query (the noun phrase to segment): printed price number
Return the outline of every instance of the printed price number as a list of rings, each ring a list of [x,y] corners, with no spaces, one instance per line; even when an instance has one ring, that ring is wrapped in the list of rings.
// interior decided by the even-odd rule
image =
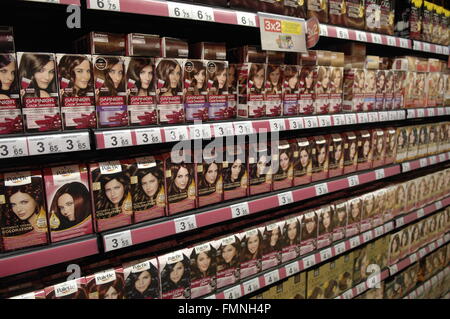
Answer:
[[[316,128],[319,126],[318,122],[317,117],[305,117],[304,120],[305,128],[309,129],[312,128]]]
[[[352,289],[347,290],[342,296],[343,296],[343,299],[352,299],[354,297]]]
[[[379,113],[379,121],[382,122],[388,121],[388,112],[384,111],[380,112]]]
[[[345,242],[344,242],[334,245],[335,255],[339,255],[345,252],[346,250]]]
[[[450,115],[450,107],[445,107],[445,113],[446,115]]]
[[[408,109],[407,112],[407,117],[408,119],[412,118],[416,118],[416,110],[412,109]]]
[[[442,54],[443,52],[443,47],[439,45],[435,45],[435,52],[438,54]]]
[[[388,267],[389,268],[389,272],[391,276],[397,273],[398,271],[398,265],[396,264],[393,265]]]
[[[353,187],[359,185],[359,177],[358,175],[355,175],[347,177],[349,187]]]
[[[328,187],[327,183],[323,183],[321,184],[315,185],[316,196],[320,196],[324,195],[328,193]]]
[[[409,299],[416,299],[417,297],[417,293],[415,289],[414,291],[413,291],[408,295]]]
[[[425,256],[426,256],[427,253],[425,248],[423,248],[419,250],[418,254],[420,259],[421,259]]]
[[[396,111],[397,113],[397,120],[401,120],[405,119],[405,117],[406,115],[404,110],[400,110]]]
[[[378,112],[370,112],[369,114],[368,112],[369,122],[374,123],[374,122],[378,122],[379,120]]]
[[[270,126],[272,132],[284,131],[285,129],[285,124],[284,119],[271,119],[273,120],[269,120]]]
[[[259,289],[260,289],[259,279],[258,278],[254,278],[254,279],[244,282],[243,285],[245,294],[249,294]]]
[[[318,117],[319,127],[330,127],[332,124],[331,120],[331,116],[320,116]]]
[[[382,226],[378,227],[375,230],[375,237],[378,237],[383,235],[384,233],[384,227]]]
[[[214,13],[212,8],[200,6],[193,6],[194,15],[194,19],[197,20],[201,21],[214,22]]]
[[[60,138],[60,145],[63,151],[68,151],[66,152],[75,151],[80,151],[89,150],[90,148],[90,143],[89,134],[88,132],[84,132],[76,135],[61,135]]]
[[[434,241],[432,244],[431,242],[428,246],[429,251],[432,251],[436,249],[436,244]]]
[[[250,214],[250,212],[249,207],[247,202],[243,202],[245,203],[234,204],[236,205],[231,205],[232,218],[236,218],[245,216]]]
[[[388,113],[388,117],[389,121],[393,121],[397,120],[397,112],[395,111],[389,111]]]
[[[234,132],[232,123],[222,123],[220,124],[215,124],[213,125],[214,131],[214,136],[217,137],[221,137],[230,136],[234,135]]]
[[[184,217],[175,219],[174,221],[175,225],[176,233],[179,233],[189,231],[197,228],[196,219],[194,215]]]
[[[419,109],[417,109],[417,117],[421,118],[425,117],[425,109],[421,108]]]
[[[385,37],[387,38],[387,44],[390,46],[398,46],[396,45],[396,41],[395,37],[389,36]]]
[[[356,286],[356,291],[358,295],[359,295],[366,291],[366,283],[364,282]]]
[[[427,52],[431,52],[431,47],[429,43],[423,43],[423,51]]]
[[[373,34],[372,32],[372,42],[378,44],[382,44],[382,39],[381,35],[377,34]]]
[[[422,48],[422,43],[418,41],[413,41],[413,49],[416,50],[420,50],[421,52]]]
[[[338,38],[343,39],[349,39],[349,35],[348,30],[344,28],[336,27],[336,33]]]
[[[444,154],[440,154],[439,157],[439,161],[442,162],[446,161],[446,155]]]
[[[449,55],[450,51],[449,47],[443,47],[443,54],[448,55]]]
[[[428,165],[428,163],[427,158],[421,158],[419,161],[421,169],[423,167],[429,166]]]
[[[334,127],[335,126],[345,125],[346,124],[345,117],[343,114],[338,114],[336,115],[332,115],[333,123]]]
[[[435,206],[436,210],[438,210],[442,209],[443,205],[441,201],[437,201],[436,203],[435,201]]]
[[[356,39],[359,41],[363,42],[367,42],[367,34],[364,32],[360,31],[356,31]]]
[[[203,137],[203,126],[201,125],[192,125],[188,127],[189,129],[189,133],[190,139],[202,139]]]
[[[409,261],[411,265],[412,264],[416,262],[417,260],[417,255],[415,252],[413,255],[412,253],[409,257]]]
[[[356,236],[350,239],[350,247],[353,248],[354,248],[360,245],[360,237],[358,236]]]
[[[444,240],[441,238],[440,237],[437,241],[437,246],[439,247],[443,245],[444,244]]]
[[[256,27],[256,15],[254,14],[242,12],[237,11],[239,12],[236,12],[237,20],[237,24],[239,25],[252,27]]]
[[[303,258],[303,263],[304,267],[303,267],[304,269],[312,267],[316,264],[315,256],[313,253],[313,255]]]
[[[395,224],[396,222],[396,228],[402,227],[405,223],[404,219],[405,218],[401,217],[397,219],[396,218]]]
[[[193,7],[193,6],[185,4],[172,2],[168,2],[169,16],[170,17],[174,18],[195,19],[194,14],[192,11]]]
[[[181,126],[179,127],[173,127],[165,128],[165,136],[166,142],[170,142],[186,140],[188,139],[188,135],[187,128],[186,126]]]
[[[346,114],[345,116],[346,124],[348,125],[352,125],[357,124],[357,121],[356,114]]]
[[[436,164],[438,159],[437,160],[437,156],[430,156],[429,159],[430,165],[432,165]]]
[[[234,287],[233,287],[226,290],[224,292],[225,299],[237,299],[241,297],[242,297],[242,295],[241,286],[239,285]]]
[[[366,113],[359,113],[357,114],[358,122],[359,124],[363,124],[368,122],[369,121],[368,118],[368,114]]]
[[[280,279],[279,271],[277,270],[276,270],[269,272],[264,275],[265,285],[267,286],[279,281]]]
[[[304,127],[303,119],[301,118],[290,118],[289,121],[289,126],[291,130],[303,129]]]
[[[418,219],[419,219],[425,216],[425,212],[423,208],[422,208],[416,211],[417,220]]]
[[[376,180],[382,179],[385,178],[385,170],[383,169],[379,169],[375,170],[375,176]]]
[[[27,140],[24,136],[24,138],[10,139],[0,139],[0,158],[4,158],[19,157],[28,155],[28,151]]]
[[[90,0],[89,3],[90,4],[89,8],[92,9],[104,10],[113,11],[120,11],[120,0]]]
[[[105,132],[103,133],[105,145],[105,148],[110,148],[133,146],[132,140],[131,131],[129,130],[116,130],[118,131]]]
[[[402,170],[403,172],[407,172],[411,170],[410,163],[411,162],[404,162],[406,163],[402,163]]]
[[[386,223],[384,226],[385,233],[387,233],[393,230],[394,228],[394,223],[392,222],[388,222],[390,223]]]
[[[324,36],[328,37],[328,27],[326,25],[320,24],[320,36]]]
[[[289,276],[297,273],[300,272],[300,267],[298,261],[293,262],[285,266],[285,268],[287,276]]]
[[[367,242],[373,239],[373,235],[372,231],[367,231],[369,232],[365,232],[363,235],[364,242]]]
[[[437,107],[437,112],[438,116],[444,116],[445,114],[445,109],[441,107],[439,107],[438,109]]]
[[[431,288],[431,281],[429,280],[425,282],[424,285],[425,290],[430,290]]]
[[[409,43],[407,39],[400,38],[400,47],[403,48],[407,48],[405,49],[409,48]]]
[[[233,123],[235,134],[238,135],[243,135],[252,134],[253,132],[253,126],[251,122],[235,122]]]
[[[432,117],[436,116],[435,114],[435,110],[434,108],[430,108],[426,110],[428,111],[428,117]]]
[[[138,145],[145,144],[149,144],[162,143],[162,141],[161,132],[159,128],[154,128],[152,129],[139,129],[135,130],[137,142]]]
[[[321,262],[322,262],[333,257],[331,248],[326,248],[328,249],[325,249],[320,252]]]
[[[32,155],[48,154],[61,152],[61,148],[59,144],[59,140],[56,135],[54,136],[49,135],[49,136],[28,137],[29,154]]]
[[[287,205],[292,203],[294,202],[293,197],[293,195],[291,191],[287,192],[286,192],[278,194],[278,198],[279,206]]]
[[[106,252],[131,246],[133,245],[132,240],[131,232],[132,231],[129,230],[125,231],[104,236],[105,250]]]

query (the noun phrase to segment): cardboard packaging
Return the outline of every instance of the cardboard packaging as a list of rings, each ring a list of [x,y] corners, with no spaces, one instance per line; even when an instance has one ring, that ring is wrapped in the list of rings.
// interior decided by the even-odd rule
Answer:
[[[229,285],[232,285],[238,281],[240,277],[240,273],[239,269],[240,265],[240,252],[241,246],[239,238],[237,235],[232,235],[230,236],[221,238],[216,240],[215,245],[217,252],[217,270],[216,274],[217,282],[217,289],[219,289]]]
[[[75,41],[74,45],[77,53],[86,53],[96,55],[125,55],[125,34],[119,34],[103,32],[89,32],[89,33],[80,38]]]
[[[240,278],[243,279],[256,274],[261,271],[262,245],[262,235],[258,228],[253,228],[239,234],[240,238],[241,245],[240,258]]]
[[[414,107],[422,107],[426,106],[427,96],[426,85],[425,87],[426,81],[426,77],[428,75],[424,72],[416,72],[414,90],[413,88]]]
[[[307,5],[306,1],[301,2],[293,0],[284,0],[284,8],[283,15],[284,15],[301,18],[306,18],[307,14]]]
[[[305,299],[306,295],[306,272],[303,272],[290,277],[289,278],[286,282],[284,282],[286,293],[286,298],[291,299]]]
[[[50,236],[51,242],[56,242],[93,233],[92,210],[89,188],[88,173],[87,167],[83,164],[78,165],[73,165],[45,168],[44,175],[47,202],[49,206],[48,213],[48,218],[50,229]]]
[[[299,77],[299,93],[300,91],[299,100],[299,114],[304,115],[313,114],[314,112],[315,90],[317,82],[317,72],[316,68],[309,66],[302,66]]]
[[[207,242],[191,247],[192,252],[190,256],[191,288],[191,298],[194,299],[214,292],[216,288],[217,259],[217,252],[212,242]]]
[[[312,150],[310,145],[310,141],[306,138],[300,138],[298,139],[292,140],[291,145],[293,152],[293,186],[297,186],[311,183],[312,169]]]
[[[395,30],[395,35],[405,37],[416,40],[420,40],[420,38],[422,27],[422,1],[410,1],[406,2],[400,1],[396,1],[395,12],[395,19],[396,23]]]
[[[435,154],[437,153],[438,145],[438,141],[439,135],[437,131],[439,126],[434,124],[429,124],[428,127],[428,146],[427,151],[423,150],[424,154],[428,154],[430,155]]]
[[[395,0],[389,0],[387,1],[381,1],[379,2],[380,8],[380,32],[385,34],[392,35],[394,34],[394,30],[395,24],[394,26],[395,8]]]
[[[381,10],[379,1],[375,0],[366,0],[365,3],[365,22],[366,30],[369,31],[376,32],[380,32],[381,22]]]
[[[399,258],[400,260],[408,256],[410,248],[409,245],[410,243],[409,230],[408,228],[404,228],[401,232],[400,239],[400,254]]]
[[[282,234],[283,242],[282,240],[281,258],[281,262],[284,263],[290,260],[296,259],[300,254],[301,233],[300,226],[300,219],[296,216],[291,215],[286,218],[282,223]]]
[[[407,159],[408,145],[408,134],[407,127],[398,127],[397,130],[397,140],[396,157],[396,161],[397,163],[402,162]]]
[[[254,63],[244,63],[238,65],[238,72],[239,76],[238,81],[238,95],[237,116],[245,118],[255,118],[264,117],[266,114],[265,87],[264,83],[266,71],[266,65],[261,63],[258,64]]]
[[[385,128],[384,131],[385,138],[386,142],[385,147],[385,156],[384,165],[388,165],[394,163],[395,160],[397,155],[397,137],[395,128],[390,127],[392,128]]]
[[[2,212],[2,219],[0,223],[3,246],[3,251],[9,251],[48,243],[47,214],[45,206],[44,189],[42,178],[40,171],[25,171],[21,172],[5,173],[0,176],[0,185],[1,195],[0,208]],[[26,206],[24,202],[28,203]]]
[[[193,249],[183,249],[163,255],[158,257],[158,261],[160,274],[161,291],[162,299],[190,299],[191,294],[190,290],[191,278],[191,273],[190,256]]]
[[[343,139],[344,151],[344,167],[343,174],[346,174],[354,172],[357,170],[358,160],[358,141],[356,136],[354,132],[343,132],[341,135]]]
[[[159,278],[158,262],[157,258],[146,258],[144,259],[123,264],[125,284],[125,299],[161,299],[161,290]]]
[[[284,69],[282,65],[270,64],[266,65],[265,93],[266,115],[270,117],[276,117],[282,115],[282,95],[284,74]]]
[[[292,187],[293,179],[293,159],[294,161],[293,152],[293,148],[288,140],[282,140],[277,143],[278,150],[277,155],[272,155],[272,160],[277,163],[276,167],[276,171],[272,174],[273,186],[273,190],[278,190],[286,188]]]
[[[126,76],[125,62],[124,57],[118,56],[101,56],[93,55],[95,91],[95,95],[97,108],[98,128],[111,127],[128,126],[129,122],[128,118],[126,102],[127,96]]]
[[[20,108],[20,92],[18,82],[17,62],[14,54],[8,54],[0,54],[0,70],[1,74],[5,74],[7,76],[2,76],[1,81],[2,86],[0,89],[0,135],[5,134],[19,133],[23,131],[22,114]]]
[[[19,66],[19,75],[20,93],[23,116],[24,126],[26,132],[34,132],[57,131],[61,130],[61,120],[59,104],[58,84],[56,74],[56,59],[54,53],[37,53],[17,52],[17,59]],[[42,69],[44,72],[37,72]]]
[[[226,43],[206,42],[197,42],[199,43],[190,44],[189,49],[190,57],[194,59],[211,60],[226,60]]]
[[[408,227],[409,236],[410,240],[409,254],[411,254],[415,252],[420,248],[419,243],[419,227],[417,223]]]
[[[334,230],[333,231],[333,241],[338,241],[344,239],[346,235],[347,219],[347,204],[346,200],[341,200],[336,202],[332,206],[332,210],[334,210],[333,219]]]
[[[385,79],[384,100],[384,110],[393,110],[394,108],[394,71],[388,70],[385,71]]]
[[[305,255],[315,250],[317,246],[318,228],[318,218],[316,212],[311,210],[303,213],[300,216],[301,233],[300,256]]]
[[[331,79],[331,72],[332,68],[328,66],[318,66],[316,68],[317,76],[317,80],[315,88],[314,113],[315,114],[328,114],[330,109],[330,102],[331,82],[330,77]]]
[[[206,155],[204,152],[202,163],[197,163],[197,192],[198,202],[197,207],[201,207],[206,206],[210,204],[222,202],[223,198],[223,181],[221,157],[221,153],[216,151],[216,152]]]
[[[353,252],[354,259],[353,262],[352,284],[353,288],[363,281],[367,280],[367,269],[370,263],[370,251],[373,245],[373,242],[363,247],[359,248]]]
[[[328,1],[315,0],[311,0],[307,2],[307,18],[316,17],[319,21],[321,23],[325,23],[325,24],[329,22],[328,9]]]
[[[237,114],[237,110],[238,76],[238,68],[236,64],[229,64],[228,71],[228,77],[227,81],[228,89],[228,97],[227,101],[228,105],[227,104],[228,110],[228,114],[230,114],[231,118],[236,118]]]
[[[208,108],[207,99],[208,81],[206,77],[206,68],[205,61],[201,60],[185,60],[183,67],[184,104],[187,122],[202,121],[208,121]]]
[[[299,78],[301,67],[297,65],[283,65],[283,86],[282,90],[283,106],[283,115],[299,115],[300,83]]]
[[[127,82],[127,93],[128,115],[131,126],[137,126],[157,124],[158,116],[157,117],[156,98],[155,71],[155,64],[153,59],[141,57],[125,57],[125,64],[127,72],[126,80]]]
[[[416,179],[415,179],[408,181],[406,184],[407,195],[405,211],[407,212],[411,211],[416,208],[418,204],[417,201],[418,198],[417,189]]]
[[[370,169],[372,167],[373,155],[372,134],[368,131],[357,131],[356,133],[358,144],[358,164],[357,171]]]
[[[334,206],[328,205],[329,206],[324,206],[315,211],[317,215],[319,227],[318,226],[317,249],[329,246],[333,241],[334,223],[333,225]]]
[[[123,268],[112,268],[107,270],[96,273],[85,277],[86,281],[86,288],[88,295],[88,299],[124,299],[125,291],[125,286],[124,279]]]
[[[386,149],[386,137],[383,129],[373,129],[372,132],[372,150],[373,154],[372,158],[373,158],[372,168],[376,168],[384,165],[385,163]]]
[[[344,21],[344,25],[347,27],[359,29],[364,29],[365,24],[364,11],[365,9],[363,0],[346,0],[345,2],[346,10],[343,17]]]
[[[344,164],[344,140],[340,134],[331,134],[328,138],[330,142],[329,151],[329,178],[339,176],[343,174]]]
[[[324,266],[313,269],[307,272],[307,299],[325,299],[324,294],[324,287],[326,279],[328,273]]]
[[[282,240],[283,240],[281,231],[284,223],[280,221],[281,222],[269,222],[265,225],[259,228],[262,235],[262,247],[261,270],[263,271],[268,269],[274,267],[278,266],[281,262],[282,248]]]
[[[376,209],[375,202],[374,194],[372,193],[368,193],[360,197],[362,206],[361,218],[360,227],[360,232],[362,233],[368,231],[372,226],[372,220]]]
[[[159,123],[170,124],[185,123],[185,112],[183,102],[183,72],[182,74],[184,60],[178,59],[174,59],[158,58],[155,63],[156,67],[156,89],[157,101],[158,117]]]
[[[412,127],[407,127],[408,143],[407,159],[410,160],[415,159],[418,155],[418,148],[419,144],[418,131],[417,127],[414,127],[410,126]]]
[[[208,119],[211,120],[221,120],[236,118],[236,104],[234,99],[233,103],[229,103],[231,93],[229,83],[229,70],[227,61],[206,61],[207,83],[207,97]]]
[[[376,81],[376,77],[377,71],[375,70],[368,69],[367,71],[366,69],[365,79],[364,102],[363,111],[373,111],[377,109],[376,106],[376,94],[377,90]]]
[[[115,161],[94,163],[89,165],[91,192],[93,207],[93,213],[96,224],[96,231],[100,232],[106,230],[128,225],[132,224],[133,213],[130,174],[129,170],[131,162],[122,160],[120,161]]]
[[[419,141],[418,142],[418,156],[421,157],[425,156],[427,154],[428,150],[428,146],[429,138],[428,133],[429,133],[427,125],[423,125],[418,127],[419,132],[418,137]]]
[[[378,190],[373,193],[374,197],[374,211],[372,215],[372,219],[371,228],[375,228],[382,225],[384,221],[384,214],[389,211],[387,196],[388,195],[386,189],[383,188]],[[364,205],[365,207],[366,205],[367,211],[370,211],[370,196]]]
[[[434,5],[433,2],[429,1],[425,1],[423,2],[424,4],[422,14],[422,33],[421,40],[428,42],[432,42],[433,26],[432,18],[433,16],[433,9]]]
[[[392,220],[394,216],[396,201],[395,203],[396,197],[395,199],[397,187],[395,185],[391,185],[385,188],[386,194],[386,204],[385,209],[383,215],[383,223],[386,223]]]
[[[344,255],[336,259],[336,264],[335,268],[337,273],[336,277],[338,281],[338,294],[341,294],[352,287],[353,262],[353,252],[349,252]]]
[[[360,233],[360,226],[362,218],[362,203],[360,198],[356,197],[347,201],[347,213],[348,217],[346,231],[346,238],[351,237]]]
[[[389,236],[389,250],[388,261],[388,265],[392,265],[396,263],[400,260],[401,250],[401,237],[402,231],[399,231],[394,233]]]
[[[397,186],[395,194],[395,202],[396,204],[394,208],[394,217],[404,212],[405,209],[407,204],[406,201],[407,199],[406,194],[407,192],[406,183],[399,183],[401,184],[397,184]]]
[[[269,146],[264,146],[256,144],[250,144],[248,149],[249,153],[248,161],[249,183],[249,195],[254,195],[262,193],[272,191],[272,180],[271,159],[269,148]]]
[[[329,9],[328,7],[329,13],[328,11],[329,19],[329,23],[335,25],[344,25],[345,15],[346,10],[342,7],[346,5],[344,0],[329,0],[328,3]]]
[[[423,176],[419,178],[418,179],[417,183],[418,187],[417,200],[418,201],[417,206],[420,207],[424,206],[428,202],[430,194],[429,185],[428,180],[429,180],[428,176]]]
[[[404,101],[404,97],[405,89],[404,84],[406,77],[406,72],[402,71],[394,70],[392,71],[394,78],[394,84],[393,95],[394,93],[393,102],[393,109],[401,109],[405,107]]]
[[[226,148],[226,158],[222,165],[223,169],[223,196],[224,200],[228,200],[247,196],[248,186],[248,169],[247,171],[245,148],[239,145],[235,145]]]
[[[11,26],[0,26],[0,52],[3,53],[12,53],[16,52],[14,40],[13,27]]]
[[[71,280],[55,285],[44,288],[45,294],[45,299],[88,299],[86,291],[86,282],[84,277],[72,280]]]
[[[416,72],[414,72],[408,71],[407,73],[406,71],[406,76],[404,82],[404,90],[403,88],[404,94],[404,108],[410,108],[415,107],[414,101],[415,97],[415,94],[417,94],[413,92],[419,88],[415,87],[416,83]]]
[[[275,0],[259,0],[258,3],[258,7],[260,11],[265,12],[277,14],[283,14],[283,5],[284,5],[283,1]]]
[[[344,67],[338,67],[332,66],[331,69],[330,81],[331,85],[330,92],[330,104],[329,113],[331,114],[340,113],[343,108],[343,89]]]
[[[189,54],[189,49],[188,44],[186,41],[179,39],[167,37],[162,37],[161,40],[161,57],[166,58],[179,59],[188,58]]]
[[[345,69],[344,74],[343,104],[343,111],[348,112],[361,112],[364,110],[365,92],[365,75],[366,73],[364,69],[357,69],[353,68],[351,69]]]
[[[326,137],[322,136],[314,136],[309,139],[312,151],[311,150],[312,156],[312,182],[320,180],[327,179],[328,177],[329,155],[328,156],[329,148],[329,141]]]
[[[131,179],[131,189],[133,206],[134,218],[135,223],[160,217],[165,216],[166,200],[166,188],[164,174],[165,170],[164,165],[166,159],[162,156],[147,156],[147,157],[134,158],[130,167]]]
[[[160,57],[161,51],[161,41],[159,35],[155,35],[136,33],[130,33],[126,35],[126,55],[129,56],[155,57]]]

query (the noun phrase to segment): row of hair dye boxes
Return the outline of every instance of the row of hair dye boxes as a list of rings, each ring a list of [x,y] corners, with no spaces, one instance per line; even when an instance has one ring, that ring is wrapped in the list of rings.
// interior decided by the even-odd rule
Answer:
[[[421,179],[438,178],[438,174],[450,174],[449,169],[397,184],[392,184],[384,188],[352,198],[339,201],[304,212],[298,213],[246,229],[240,232],[200,243],[155,257],[149,257],[126,263],[121,267],[103,271],[15,298],[81,298],[100,299],[145,298],[149,299],[158,298],[169,299],[196,298],[213,293],[218,289],[233,285],[246,278],[330,245],[334,242],[356,235],[389,221],[397,215],[446,196],[450,190],[450,185],[445,185],[432,192],[423,193],[426,200],[417,201],[408,207],[405,197],[403,205],[399,195],[398,188],[407,189],[410,183],[420,183]],[[422,245],[438,238],[450,228],[450,210],[448,209],[407,227],[396,233],[388,236],[383,243],[383,252],[386,256],[387,265],[393,264]],[[417,227],[421,229],[419,233]]]

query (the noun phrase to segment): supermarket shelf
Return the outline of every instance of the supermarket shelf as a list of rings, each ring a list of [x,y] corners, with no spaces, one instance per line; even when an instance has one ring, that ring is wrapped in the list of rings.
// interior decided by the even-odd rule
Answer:
[[[430,117],[441,116],[450,115],[450,107],[431,107],[429,108],[425,108],[407,109],[407,119],[418,118]]]
[[[34,2],[38,2],[54,4],[74,5],[80,6],[80,0],[23,0],[25,1]]]
[[[426,281],[421,285],[412,291],[406,296],[402,299],[416,299],[420,296],[427,292],[436,285],[440,282],[442,282],[446,276],[450,275],[450,266],[447,266],[446,268],[435,275]],[[448,298],[443,297],[447,300]]]
[[[441,200],[435,201],[435,202],[417,210],[395,219],[395,229],[402,227],[406,224],[409,224],[421,218],[450,205],[450,196]]]
[[[439,153],[441,154],[425,157],[424,157],[411,161],[409,161],[401,163],[402,170],[402,174],[409,171],[414,170],[433,165],[444,162],[448,160],[450,160],[450,152],[445,152],[447,153]]]
[[[56,264],[88,256],[94,255],[99,253],[98,244],[96,235],[91,235],[78,238],[70,242],[63,242],[49,245],[38,249],[34,248],[27,249],[27,250],[0,255],[0,278]]]

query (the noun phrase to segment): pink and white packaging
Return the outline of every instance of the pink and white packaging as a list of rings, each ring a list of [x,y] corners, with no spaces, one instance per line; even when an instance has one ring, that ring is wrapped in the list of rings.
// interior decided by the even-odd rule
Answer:
[[[331,71],[332,67],[328,66],[316,66],[317,77],[317,81],[315,87],[314,114],[328,114],[330,110],[330,102],[331,104],[330,96],[331,84],[330,79]]]
[[[318,226],[317,249],[320,249],[329,246],[333,241],[333,233],[334,229],[333,220],[333,212],[332,206],[328,205],[320,208],[316,210],[316,215],[317,213],[319,228]]]
[[[162,299],[190,299],[190,256],[192,249],[186,248],[170,253],[158,257],[159,268],[160,272],[160,279],[162,294]],[[171,275],[174,268],[176,268],[175,272]],[[172,280],[176,278],[176,282]]]
[[[283,222],[276,222],[274,223],[270,222],[260,228],[260,232],[262,235],[263,240],[262,245],[262,262],[261,260],[262,267],[262,271],[279,265],[281,261],[282,245],[282,232]]]
[[[256,274],[261,271],[262,245],[262,237],[259,228],[253,228],[248,230],[247,230],[240,233],[241,250],[240,255],[241,259],[240,268],[240,278],[243,279]]]
[[[241,246],[239,237],[237,234],[217,239],[214,244],[217,251],[217,270],[216,274],[217,282],[217,289],[231,285],[235,284],[239,280],[240,276],[239,270],[240,264],[240,250]]]
[[[282,222],[282,230],[283,244],[281,252],[281,257],[283,263],[297,258],[300,254],[301,232],[300,224],[300,220],[298,216],[288,216],[288,218]]]
[[[190,285],[191,289],[191,298],[194,299],[214,292],[216,288],[216,275],[217,267],[216,258],[217,254],[214,246],[214,242],[206,242],[201,244],[191,247],[191,281]],[[209,260],[209,263],[206,261]]]
[[[360,233],[360,227],[362,215],[362,210],[361,205],[362,207],[361,199],[357,197],[358,198],[354,198],[347,201],[347,213],[348,217],[346,231],[346,237],[350,237],[356,235]]]
[[[357,69],[354,68],[350,69],[346,69],[344,72],[344,79],[343,102],[343,112],[361,112],[363,111],[365,95],[364,94],[365,90],[364,86],[365,82],[365,69]]]
[[[40,290],[24,294],[23,294],[9,298],[10,299],[27,299],[31,300],[40,299],[45,299],[45,290],[43,289],[41,290]]]
[[[318,232],[318,220],[317,215],[315,211],[309,211],[302,213],[300,216],[301,233],[300,256],[308,254],[316,249]]]
[[[338,241],[343,239],[346,237],[347,215],[347,201],[345,200],[341,200],[334,203],[333,207],[334,205],[333,225],[334,223],[333,236],[333,241]]]

